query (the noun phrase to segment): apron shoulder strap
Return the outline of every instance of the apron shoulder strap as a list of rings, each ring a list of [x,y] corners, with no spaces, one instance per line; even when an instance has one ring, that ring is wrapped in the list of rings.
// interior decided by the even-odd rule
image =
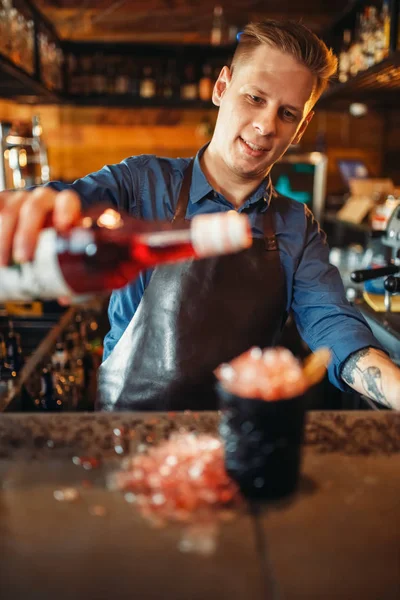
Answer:
[[[184,172],[182,183],[174,216],[172,222],[184,220],[189,200],[189,195],[192,176],[193,166],[193,160],[191,160]]]
[[[272,201],[271,200],[269,206],[264,214],[264,236],[265,246],[266,250],[271,251],[278,251],[278,246],[275,234],[274,213],[274,209],[272,205]]]

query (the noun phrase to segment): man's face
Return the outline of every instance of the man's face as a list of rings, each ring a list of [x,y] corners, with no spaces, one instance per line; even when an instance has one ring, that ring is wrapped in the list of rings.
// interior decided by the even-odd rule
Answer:
[[[312,116],[311,109],[312,105],[311,98],[315,81],[311,72],[292,57],[266,45],[258,47],[246,61],[236,67],[233,77],[228,68],[224,67],[215,85],[213,100],[220,108],[212,142],[213,149],[236,176],[247,179],[263,177],[269,169],[282,155],[291,143],[298,143]]]

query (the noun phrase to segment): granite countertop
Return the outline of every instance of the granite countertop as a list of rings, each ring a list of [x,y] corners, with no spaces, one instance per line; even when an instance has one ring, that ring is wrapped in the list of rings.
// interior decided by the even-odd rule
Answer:
[[[217,522],[216,546],[211,553],[185,550],[186,525],[173,524],[160,528],[152,527],[122,492],[109,490],[106,483],[127,454],[136,452],[139,446],[156,444],[174,431],[192,431],[216,434],[219,420],[219,413],[182,413],[176,414],[132,413],[4,414],[0,415],[0,538],[2,547],[0,565],[1,600],[40,599],[109,600],[115,595],[120,600],[127,598],[189,600],[221,598],[244,599],[274,598],[316,600],[329,599],[398,600],[400,594],[400,412],[309,412],[307,418],[301,481],[297,494],[289,500],[267,506],[247,504],[229,520]],[[67,486],[75,490],[79,497],[73,502],[57,502],[54,492]],[[72,459],[85,455],[99,461],[98,468],[84,469]]]

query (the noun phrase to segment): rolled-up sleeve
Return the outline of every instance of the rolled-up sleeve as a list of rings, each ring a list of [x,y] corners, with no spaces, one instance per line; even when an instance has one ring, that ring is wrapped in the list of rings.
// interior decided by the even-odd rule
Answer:
[[[325,235],[309,210],[305,206],[305,229],[303,250],[294,274],[292,308],[296,324],[300,334],[312,351],[323,346],[331,350],[333,358],[328,370],[330,381],[340,389],[346,391],[350,390],[340,376],[342,365],[351,354],[367,346],[383,349],[372,333],[361,313],[347,301],[341,277],[336,267],[329,264],[329,250]]]

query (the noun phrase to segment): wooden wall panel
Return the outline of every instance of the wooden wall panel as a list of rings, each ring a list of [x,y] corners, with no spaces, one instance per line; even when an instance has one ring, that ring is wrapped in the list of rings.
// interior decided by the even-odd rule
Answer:
[[[394,180],[398,187],[400,187],[400,111],[396,110],[390,110],[387,115],[387,122],[384,153],[384,164],[385,172]]]
[[[127,108],[121,109],[102,107],[49,106],[45,105],[31,107],[0,100],[0,120],[19,119],[30,119],[33,113],[41,115],[45,139],[48,147],[52,178],[70,181],[99,169],[105,165],[118,162],[130,155],[149,153],[166,156],[191,156],[209,140],[214,122],[217,114],[216,110],[196,110]],[[324,132],[329,162],[328,173],[328,192],[333,193],[343,192],[343,185],[336,164],[337,159],[343,157],[356,157],[364,159],[372,174],[377,176],[382,174],[385,136],[383,115],[370,112],[366,118],[357,119],[346,113],[317,111],[302,140],[301,149],[305,151],[315,150],[317,135]],[[392,121],[397,123],[397,134],[390,133],[390,147],[396,147],[400,138],[400,124],[394,116]]]

